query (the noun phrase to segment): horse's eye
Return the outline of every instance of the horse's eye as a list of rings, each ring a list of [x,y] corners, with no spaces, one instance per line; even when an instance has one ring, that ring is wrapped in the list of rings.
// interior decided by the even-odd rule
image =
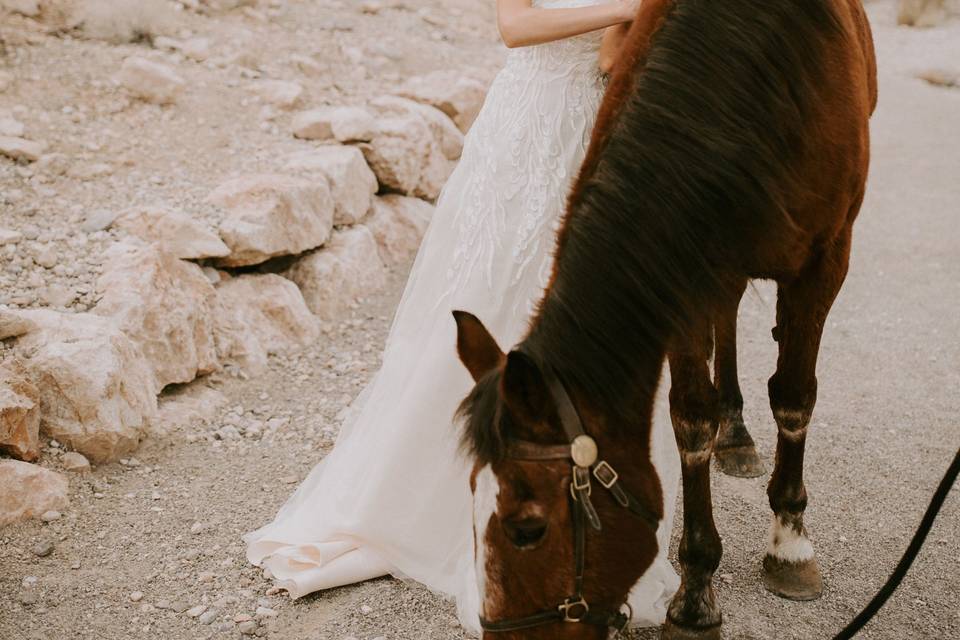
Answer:
[[[507,520],[503,521],[503,528],[506,535],[513,545],[520,549],[527,550],[532,549],[539,545],[543,540],[545,536],[547,528],[547,520],[540,518],[523,518],[521,519]]]

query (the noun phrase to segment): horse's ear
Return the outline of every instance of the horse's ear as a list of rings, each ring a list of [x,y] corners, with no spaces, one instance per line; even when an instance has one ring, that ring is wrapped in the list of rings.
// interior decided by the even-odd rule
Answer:
[[[509,352],[501,384],[502,395],[511,413],[532,423],[540,422],[545,418],[549,408],[549,392],[544,377],[537,364],[526,354],[517,350]]]
[[[459,357],[476,382],[483,376],[503,363],[505,355],[496,342],[478,318],[472,314],[462,311],[452,311],[458,328],[457,343],[457,349]]]

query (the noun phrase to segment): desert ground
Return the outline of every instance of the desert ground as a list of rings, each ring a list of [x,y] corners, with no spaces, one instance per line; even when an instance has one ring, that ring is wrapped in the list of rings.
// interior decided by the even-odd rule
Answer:
[[[0,529],[0,638],[14,640],[185,640],[257,636],[279,640],[407,640],[464,638],[451,604],[419,586],[388,577],[291,601],[245,560],[241,535],[268,522],[296,485],[333,446],[343,409],[375,371],[408,266],[393,268],[387,288],[367,298],[305,351],[271,359],[267,372],[253,379],[218,372],[187,388],[168,390],[162,402],[192,408],[191,396],[216,397],[181,427],[146,439],[132,457],[69,475],[71,504],[55,521],[32,520]],[[960,439],[960,88],[934,85],[916,77],[929,70],[960,73],[960,19],[928,30],[896,27],[892,0],[869,3],[879,58],[881,99],[873,121],[873,160],[869,189],[857,227],[850,275],[828,321],[819,366],[819,400],[807,447],[806,481],[811,500],[806,518],[824,576],[826,593],[815,603],[783,601],[763,590],[760,567],[769,519],[764,477],[748,480],[714,474],[714,505],[725,551],[716,582],[724,611],[724,637],[739,640],[829,638],[862,608],[897,563]],[[21,306],[44,306],[43,298],[29,293],[54,283],[76,292],[72,307],[81,311],[93,303],[94,253],[111,241],[109,232],[75,233],[89,211],[163,199],[208,220],[219,215],[203,199],[223,178],[242,171],[261,170],[298,145],[287,131],[288,114],[267,114],[245,94],[238,64],[183,65],[193,90],[176,110],[124,103],[107,82],[125,56],[145,46],[33,32],[19,22],[5,26],[7,69],[18,81],[0,96],[0,111],[11,111],[41,138],[60,141],[65,152],[111,167],[96,175],[29,183],[22,166],[0,160],[0,225],[48,237],[64,269],[37,283],[13,269],[8,283]],[[214,17],[179,12],[176,28],[209,38],[233,54],[255,55],[266,67],[302,50],[324,62],[325,69],[307,84],[312,101],[361,102],[398,84],[407,75],[446,68],[489,79],[505,55],[494,30],[492,2],[421,0],[362,2],[266,2],[262,13],[236,12]],[[960,638],[960,491],[953,492],[907,580],[860,637],[878,639]],[[769,468],[777,434],[764,392],[777,355],[771,336],[776,292],[766,283],[755,283],[741,306],[740,365],[747,423]],[[266,424],[262,437],[221,437],[224,425]],[[632,638],[657,638],[655,630],[636,630]]]

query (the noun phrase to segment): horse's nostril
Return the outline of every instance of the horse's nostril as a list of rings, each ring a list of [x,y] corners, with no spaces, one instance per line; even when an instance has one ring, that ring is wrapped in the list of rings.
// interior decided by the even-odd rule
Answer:
[[[509,521],[504,521],[503,526],[505,533],[512,544],[521,549],[529,549],[538,545],[544,538],[547,528],[547,521],[540,519],[528,518],[525,519]]]

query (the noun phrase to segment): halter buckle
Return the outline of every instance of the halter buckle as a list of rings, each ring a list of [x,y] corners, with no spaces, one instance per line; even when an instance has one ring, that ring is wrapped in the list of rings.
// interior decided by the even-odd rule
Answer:
[[[558,609],[564,616],[563,621],[566,622],[580,623],[584,620],[589,612],[589,604],[580,596],[576,601],[571,598],[566,599],[563,604],[559,605]],[[579,607],[579,611],[575,610]]]
[[[584,492],[589,497],[592,493],[592,487],[590,479],[589,470],[578,466],[573,466],[572,481],[570,487],[571,494],[574,500],[579,500],[578,494]]]
[[[606,461],[602,461],[597,464],[593,471],[593,473],[596,478],[605,489],[610,490],[616,483],[619,479],[619,475]]]

